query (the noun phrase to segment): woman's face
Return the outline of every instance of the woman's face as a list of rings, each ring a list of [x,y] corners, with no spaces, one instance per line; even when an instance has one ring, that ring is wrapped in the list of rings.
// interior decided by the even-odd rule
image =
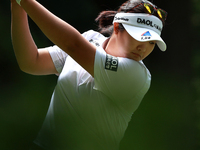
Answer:
[[[140,42],[131,37],[126,30],[119,32],[119,41],[117,42],[120,42],[119,54],[123,57],[135,60],[135,61],[139,61],[142,60],[148,56],[153,50],[155,46],[156,42],[157,41]]]

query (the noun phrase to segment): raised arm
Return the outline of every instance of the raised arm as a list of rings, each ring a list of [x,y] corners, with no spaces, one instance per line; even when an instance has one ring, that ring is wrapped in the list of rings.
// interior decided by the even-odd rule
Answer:
[[[47,50],[39,51],[38,51],[37,47],[34,42],[29,29],[28,20],[27,15],[23,8],[18,5],[15,0],[11,0],[11,15],[12,13],[11,28],[12,40],[13,46],[17,60],[18,64],[22,71],[32,74],[38,74],[36,75],[47,74],[53,74],[57,73],[57,72],[50,56],[50,55]]]
[[[57,45],[67,53],[75,60],[93,76],[94,68],[94,60],[95,56],[96,48],[91,44],[84,38],[82,36],[77,30],[67,23],[57,17],[49,11],[36,1],[34,0],[22,0],[20,4],[30,17],[38,26],[42,31],[53,43]]]

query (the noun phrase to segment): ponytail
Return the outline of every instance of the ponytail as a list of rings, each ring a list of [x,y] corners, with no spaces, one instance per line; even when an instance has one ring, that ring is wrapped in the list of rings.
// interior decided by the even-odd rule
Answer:
[[[102,11],[99,15],[95,20],[97,23],[98,21],[98,31],[105,36],[109,36],[108,37],[112,35],[114,29],[113,24],[114,17],[117,13],[122,12],[131,12],[136,13],[137,13],[137,11],[135,12],[136,11],[133,12],[132,9],[132,8],[142,2],[140,1],[142,0],[129,0],[127,1],[121,5],[117,11]],[[122,24],[119,24],[119,30],[124,30],[124,28]],[[139,10],[138,12],[144,12],[140,10]]]
[[[95,20],[95,21],[99,23],[98,28],[99,26],[99,32],[106,36],[110,36],[112,34],[113,30],[113,23],[112,25],[114,17],[117,13],[117,11],[102,11],[99,15]]]

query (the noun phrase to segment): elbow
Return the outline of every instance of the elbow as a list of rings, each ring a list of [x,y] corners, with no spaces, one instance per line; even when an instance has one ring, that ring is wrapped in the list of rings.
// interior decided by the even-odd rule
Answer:
[[[31,74],[29,68],[28,70],[28,66],[26,66],[18,64],[20,70],[25,73]]]
[[[37,65],[36,67],[37,64],[35,60],[29,57],[27,57],[27,59],[26,57],[22,58],[17,57],[17,62],[20,70],[25,73],[34,75],[37,69]],[[26,58],[25,60],[24,58],[25,58]]]
[[[34,74],[33,71],[32,67],[27,63],[26,64],[22,64],[18,63],[19,69],[23,72],[29,74]]]

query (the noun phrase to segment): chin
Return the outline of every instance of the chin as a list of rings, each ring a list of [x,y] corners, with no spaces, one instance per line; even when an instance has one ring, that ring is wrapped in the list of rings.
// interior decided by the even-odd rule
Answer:
[[[137,58],[132,58],[133,60],[138,61],[138,62],[142,60],[143,59]]]

